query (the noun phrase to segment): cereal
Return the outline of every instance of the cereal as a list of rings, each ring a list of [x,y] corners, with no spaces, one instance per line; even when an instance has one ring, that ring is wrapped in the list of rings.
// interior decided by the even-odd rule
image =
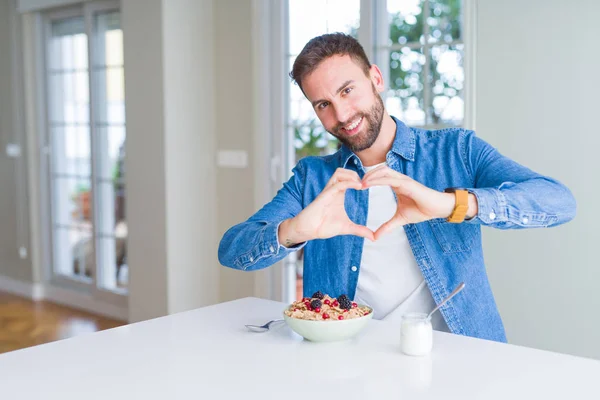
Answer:
[[[317,291],[312,298],[304,298],[295,302],[285,311],[285,315],[294,318],[307,320],[334,321],[364,317],[373,311],[369,308],[364,306],[359,306],[355,303],[348,300],[347,296],[343,295],[336,299]]]

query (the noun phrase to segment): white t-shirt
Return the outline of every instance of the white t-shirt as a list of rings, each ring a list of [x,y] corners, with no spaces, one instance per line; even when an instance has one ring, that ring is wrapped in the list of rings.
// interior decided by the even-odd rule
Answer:
[[[408,312],[421,312],[428,313],[436,306],[416,261],[403,226],[386,234],[376,241],[365,240],[363,250],[355,299],[356,302],[371,306],[374,310],[374,319],[395,320],[399,321],[402,315]],[[384,223],[393,217],[397,208],[397,202],[393,191],[388,185],[369,188],[369,202],[366,226],[374,232]],[[439,311],[432,316],[432,327],[437,330],[448,331],[447,326]],[[367,172],[379,165],[364,168]]]

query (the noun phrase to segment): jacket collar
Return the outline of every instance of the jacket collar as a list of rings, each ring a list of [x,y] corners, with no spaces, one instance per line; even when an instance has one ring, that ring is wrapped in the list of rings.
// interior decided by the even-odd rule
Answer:
[[[392,118],[396,124],[396,131],[394,141],[390,152],[394,153],[402,157],[408,161],[414,161],[415,157],[416,140],[414,132],[402,122],[396,118],[392,116]],[[358,160],[355,163],[359,162],[357,155],[344,145],[342,145],[340,150],[342,166],[346,168],[347,163],[352,159]]]

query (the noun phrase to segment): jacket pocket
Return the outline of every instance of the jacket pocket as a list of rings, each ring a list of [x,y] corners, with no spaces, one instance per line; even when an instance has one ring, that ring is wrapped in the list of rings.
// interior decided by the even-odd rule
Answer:
[[[461,224],[449,223],[442,219],[436,219],[428,221],[435,237],[444,253],[452,253],[470,251],[476,241],[479,229],[477,225],[469,224]]]

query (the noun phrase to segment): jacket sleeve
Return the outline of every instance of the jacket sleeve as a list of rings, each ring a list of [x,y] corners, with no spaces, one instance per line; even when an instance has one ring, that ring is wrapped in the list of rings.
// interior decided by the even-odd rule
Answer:
[[[463,131],[461,135],[463,154],[463,159],[474,183],[474,187],[468,190],[476,196],[478,203],[478,214],[467,222],[481,224],[501,229],[514,229],[538,227],[551,227],[565,223],[573,219],[576,213],[576,202],[571,192],[566,186],[554,179],[537,173],[500,154],[495,148],[476,136],[473,131]]]
[[[302,196],[304,184],[304,169],[300,161],[293,170],[293,175],[281,188],[273,199],[247,220],[232,227],[226,232],[221,240],[218,251],[219,262],[223,265],[231,268],[248,271],[262,269],[268,267],[287,256],[291,251],[296,251],[305,246],[304,242],[293,247],[287,248],[279,243],[278,236],[279,225],[285,220],[296,216],[302,209]]]

